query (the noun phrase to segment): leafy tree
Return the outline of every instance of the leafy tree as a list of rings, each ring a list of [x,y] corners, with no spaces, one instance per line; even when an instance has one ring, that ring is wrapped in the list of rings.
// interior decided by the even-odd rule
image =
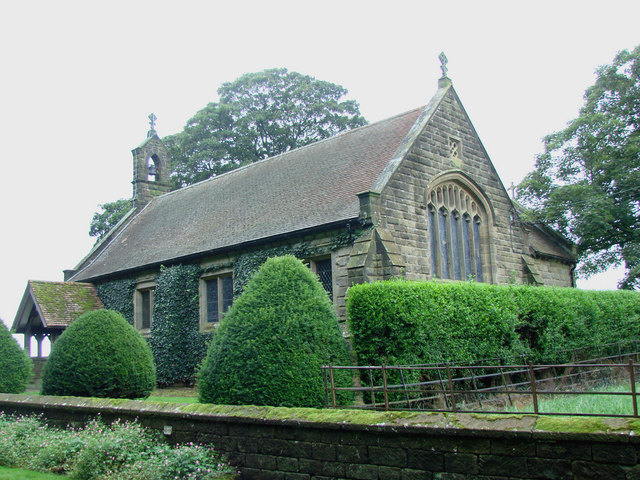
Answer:
[[[91,221],[89,235],[97,238],[96,243],[102,239],[110,230],[114,226],[121,220],[128,211],[133,207],[130,199],[120,199],[113,202],[106,203],[98,206],[103,212],[95,212]]]
[[[155,385],[155,368],[150,347],[140,333],[118,313],[114,311],[102,309],[85,313],[73,322],[54,343],[48,360],[43,370],[42,385],[42,395],[64,395],[121,398],[137,398],[149,396]]]
[[[250,280],[241,296],[236,299],[216,330],[199,374],[199,399],[206,403],[318,407],[325,406],[324,380],[320,366],[331,363],[343,365],[351,363],[346,342],[342,336],[331,301],[317,278],[302,262],[291,255],[269,258]],[[335,375],[338,386],[350,385],[350,372],[342,370]]]
[[[364,125],[367,121],[360,115],[358,103],[352,100],[339,101],[349,92],[341,86],[281,68],[243,75],[233,82],[224,83],[218,90],[220,102],[210,103],[189,120],[183,131],[162,139],[172,158],[172,179],[175,189],[198,182],[250,163],[332,136],[341,131]],[[103,210],[94,214],[90,227],[90,236],[96,236],[98,241],[131,209],[130,200],[119,200],[99,206]]]
[[[209,104],[188,121],[183,132],[163,139],[173,159],[173,179],[177,186],[184,186],[225,172],[242,165],[280,154],[292,149],[332,136],[341,131],[364,125],[366,121],[360,114],[358,104],[353,100],[339,101],[348,91],[341,86],[281,68],[243,75],[233,82],[224,83],[218,90],[221,102]]]
[[[623,50],[616,55],[612,64],[598,67],[596,83],[585,92],[585,103],[578,116],[563,130],[545,137],[545,150],[537,159],[535,169],[525,177],[519,188],[519,198],[533,210],[534,217],[552,225],[577,243],[582,274],[588,276],[614,266],[625,265],[626,275],[619,288],[640,289],[640,46],[631,51]]]
[[[22,393],[31,379],[33,367],[32,361],[24,350],[20,347],[0,318],[0,367],[0,392],[5,393]]]

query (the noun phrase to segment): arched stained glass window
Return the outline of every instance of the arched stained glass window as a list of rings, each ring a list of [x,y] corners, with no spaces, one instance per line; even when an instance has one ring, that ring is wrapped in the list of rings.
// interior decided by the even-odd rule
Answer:
[[[483,281],[483,224],[486,220],[486,216],[482,207],[475,198],[456,182],[439,184],[431,190],[428,196],[428,213],[432,272],[435,277],[445,279]]]

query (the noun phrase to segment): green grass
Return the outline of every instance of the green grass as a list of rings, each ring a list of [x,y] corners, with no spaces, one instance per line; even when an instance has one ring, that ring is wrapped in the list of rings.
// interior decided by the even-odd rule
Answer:
[[[163,402],[182,403],[189,404],[198,403],[198,396],[197,389],[193,388],[156,388],[148,398],[138,400],[156,402]],[[39,389],[33,389],[24,393],[32,395],[39,395]]]
[[[186,403],[190,404],[194,403],[198,403],[198,397],[192,397],[162,396],[151,396],[143,400],[146,401],[166,402],[181,403]]]
[[[59,480],[63,478],[70,479],[73,477],[63,477],[59,475],[37,472],[26,470],[3,467],[0,466],[0,480]]]
[[[589,414],[628,415],[633,415],[633,407],[631,395],[616,395],[586,394],[575,395],[571,394],[556,394],[552,395],[538,395],[538,411],[542,413]],[[593,391],[602,392],[631,392],[629,383],[624,384],[609,385],[598,388],[594,388]],[[522,407],[513,410],[522,411],[533,411],[533,404],[530,403]],[[640,385],[638,385],[635,390],[640,393]],[[638,401],[640,404],[640,397]]]

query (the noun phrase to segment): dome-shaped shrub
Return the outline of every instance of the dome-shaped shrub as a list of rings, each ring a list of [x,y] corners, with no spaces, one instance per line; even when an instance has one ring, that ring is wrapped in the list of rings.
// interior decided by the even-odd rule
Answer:
[[[243,293],[234,303],[222,321],[211,342],[199,376],[199,397],[201,402],[224,404],[242,404],[321,407],[325,402],[323,364],[350,364],[347,344],[341,334],[332,303],[315,275],[300,261],[291,255],[269,259],[250,280]],[[342,386],[350,384],[349,372],[342,375],[337,382]]]
[[[0,392],[5,393],[22,393],[31,379],[33,367],[32,361],[24,350],[20,348],[17,342],[12,336],[2,321],[0,319]]]
[[[151,351],[147,343],[137,331],[119,313],[109,310],[98,310],[86,313],[73,322],[54,343],[48,360],[43,370],[42,387],[42,394],[84,396],[118,398],[134,398],[147,397],[155,386],[155,368]]]

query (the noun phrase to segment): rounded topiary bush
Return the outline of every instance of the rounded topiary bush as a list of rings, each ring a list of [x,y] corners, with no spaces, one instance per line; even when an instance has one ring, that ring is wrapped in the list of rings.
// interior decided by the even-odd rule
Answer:
[[[243,293],[230,308],[213,337],[199,375],[199,399],[203,403],[322,407],[325,403],[324,376],[321,366],[330,363],[346,365],[351,362],[346,342],[341,333],[332,303],[316,276],[299,260],[292,256],[269,258],[250,280]],[[351,385],[350,372],[342,370],[336,381],[341,386]]]
[[[155,386],[155,368],[151,351],[147,343],[136,329],[129,324],[120,313],[109,310],[97,310],[86,313],[73,322],[54,343],[48,360],[43,370],[42,387],[42,394],[84,396],[118,398],[136,398],[147,397]]]
[[[33,363],[27,354],[18,344],[0,319],[0,392],[5,393],[22,393],[25,389],[32,377]]]

